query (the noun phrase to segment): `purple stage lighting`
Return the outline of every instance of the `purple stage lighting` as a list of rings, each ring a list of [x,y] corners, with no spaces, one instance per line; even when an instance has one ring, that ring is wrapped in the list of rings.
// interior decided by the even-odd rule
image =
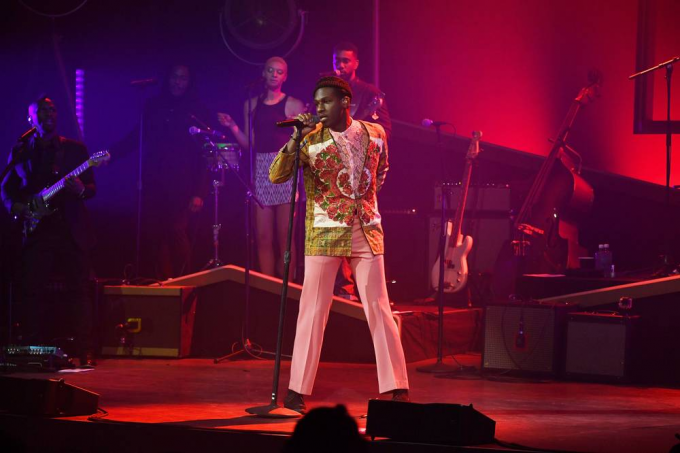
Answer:
[[[75,108],[76,116],[82,139],[84,137],[84,105],[85,83],[85,71],[82,69],[75,69]]]

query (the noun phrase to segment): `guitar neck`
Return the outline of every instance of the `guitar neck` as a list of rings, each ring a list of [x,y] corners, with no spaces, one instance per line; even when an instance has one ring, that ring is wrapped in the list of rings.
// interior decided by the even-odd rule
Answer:
[[[558,158],[560,150],[564,144],[577,114],[581,106],[581,102],[578,97],[572,104],[561,126],[552,148],[545,160],[529,192],[515,221],[515,229],[520,229],[521,225],[528,222],[530,212],[538,197],[542,192],[554,163]]]
[[[49,201],[52,198],[62,190],[65,186],[65,180],[70,177],[76,177],[80,175],[92,166],[89,159],[82,164],[62,178],[56,183],[40,192],[40,195],[45,202]]]
[[[464,170],[458,202],[454,218],[452,234],[453,241],[451,241],[452,245],[456,242],[462,231],[462,224],[471,177],[472,169],[472,160],[467,158]]]

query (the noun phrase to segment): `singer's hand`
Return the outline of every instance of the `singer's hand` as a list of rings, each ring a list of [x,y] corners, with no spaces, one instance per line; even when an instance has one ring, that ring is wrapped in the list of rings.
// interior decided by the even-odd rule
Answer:
[[[312,113],[302,113],[294,117],[301,121],[304,125],[302,128],[296,127],[296,131],[294,135],[298,141],[299,140],[306,135],[315,129],[317,124],[313,117]]]
[[[229,128],[230,130],[235,128],[238,129],[238,127],[233,119],[229,114],[223,113],[217,113],[217,117],[220,124],[225,127]]]

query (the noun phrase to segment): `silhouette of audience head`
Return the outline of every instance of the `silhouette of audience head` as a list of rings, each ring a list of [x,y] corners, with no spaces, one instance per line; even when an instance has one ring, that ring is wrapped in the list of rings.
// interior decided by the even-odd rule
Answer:
[[[359,434],[357,422],[348,414],[345,405],[337,405],[333,407],[320,407],[312,410],[298,422],[291,437],[284,447],[283,453],[298,453],[317,452],[340,453],[362,453],[367,451],[367,441]]]

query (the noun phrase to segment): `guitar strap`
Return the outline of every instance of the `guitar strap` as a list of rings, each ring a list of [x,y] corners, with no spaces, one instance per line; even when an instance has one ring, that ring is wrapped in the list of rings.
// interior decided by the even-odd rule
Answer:
[[[55,151],[55,157],[52,168],[52,175],[59,176],[63,167],[64,159],[64,149],[63,149],[61,137],[56,137],[54,141]]]

